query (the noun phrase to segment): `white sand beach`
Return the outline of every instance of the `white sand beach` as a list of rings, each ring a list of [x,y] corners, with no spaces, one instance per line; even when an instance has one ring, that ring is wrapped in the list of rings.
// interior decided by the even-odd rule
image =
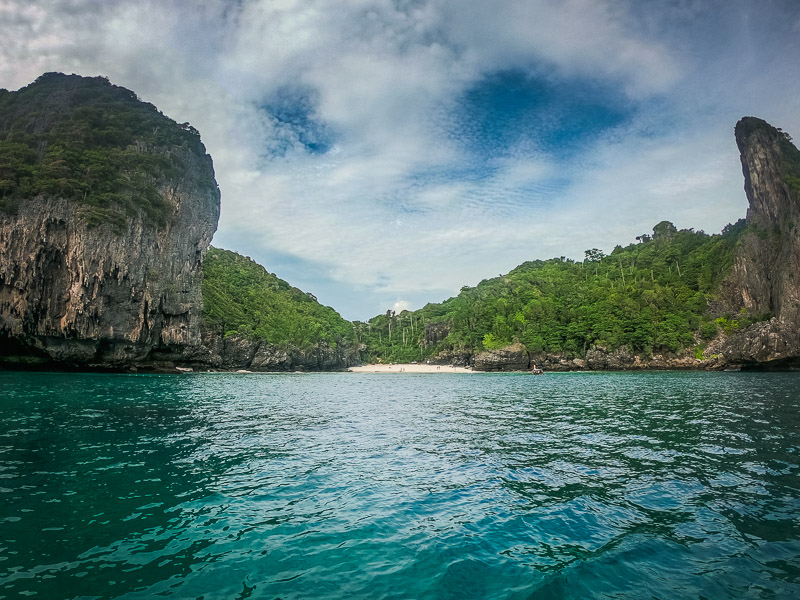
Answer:
[[[472,369],[465,367],[456,367],[448,365],[418,364],[371,364],[362,366],[352,367],[348,369],[351,372],[364,373],[476,373]]]

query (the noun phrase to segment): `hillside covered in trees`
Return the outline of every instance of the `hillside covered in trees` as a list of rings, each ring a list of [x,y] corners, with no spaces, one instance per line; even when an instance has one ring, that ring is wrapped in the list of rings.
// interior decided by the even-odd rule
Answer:
[[[207,252],[203,268],[203,286],[204,316],[206,327],[221,336],[236,336],[249,339],[264,340],[275,346],[284,347],[306,348],[322,342],[332,346],[353,344],[354,340],[354,327],[333,309],[322,305],[313,296],[293,287],[252,260],[237,253],[212,247]]]
[[[139,100],[134,92],[112,84],[102,77],[85,77],[46,72],[31,84],[16,91],[0,90],[0,213],[16,213],[21,202],[42,195],[60,197],[76,201],[83,207],[82,216],[91,224],[111,222],[118,231],[124,228],[128,219],[141,211],[155,224],[162,224],[171,209],[159,189],[160,182],[177,179],[185,169],[188,153],[205,156],[205,150],[195,129],[188,124],[180,125],[167,118],[153,105]]]
[[[593,346],[612,351],[623,347],[643,357],[656,353],[674,354],[690,352],[701,358],[706,343],[721,330],[732,332],[770,316],[749,314],[716,314],[708,307],[714,304],[716,290],[731,269],[738,240],[746,227],[743,219],[715,236],[689,229],[679,230],[665,220],[654,227],[653,234],[639,236],[634,244],[616,247],[609,256],[596,249],[586,250],[584,262],[562,258],[525,262],[504,276],[482,281],[476,287],[464,287],[458,296],[413,312],[387,313],[355,325],[359,339],[366,344],[365,361],[453,360],[466,363],[480,351],[500,349],[519,342],[530,353],[540,352],[568,357],[583,357]]]
[[[347,323],[332,309],[319,306],[313,297],[293,288],[250,261],[232,253],[210,251],[206,267],[206,320],[224,336],[237,335],[301,347],[320,341],[357,348],[363,362],[403,362],[424,361],[472,365],[478,369],[524,369],[534,361],[547,363],[549,368],[724,368],[732,356],[737,364],[788,365],[796,356],[796,309],[798,260],[796,233],[800,155],[789,136],[760,119],[745,117],[736,126],[750,208],[747,218],[725,227],[718,235],[677,227],[665,220],[627,246],[618,246],[608,255],[596,248],[586,250],[583,261],[560,258],[525,262],[506,274],[463,289],[457,296],[415,311],[387,312],[364,322]]]
[[[416,310],[381,314],[365,322],[347,322],[334,309],[320,305],[313,296],[291,286],[253,261],[234,252],[210,248],[204,266],[203,294],[205,325],[217,335],[265,341],[277,347],[309,348],[320,342],[333,346],[360,347],[363,362],[406,362],[427,360],[471,364],[477,354],[520,344],[526,352],[581,359],[594,347],[611,353],[621,348],[646,357],[655,354],[704,356],[705,346],[721,332],[730,334],[771,316],[767,314],[723,314],[713,309],[720,284],[732,268],[738,241],[747,228],[743,219],[714,235],[689,229],[679,230],[665,220],[627,247],[617,246],[608,256],[597,249],[586,250],[583,262],[562,258],[525,262],[504,276],[481,281],[476,287],[464,287],[456,297]]]

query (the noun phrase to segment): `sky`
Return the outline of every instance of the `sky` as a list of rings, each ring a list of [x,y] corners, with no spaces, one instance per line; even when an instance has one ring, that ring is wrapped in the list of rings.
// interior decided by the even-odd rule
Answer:
[[[796,0],[503,0],[0,0],[0,87],[17,90],[47,71],[107,76],[180,123],[188,121],[198,129],[211,156],[222,195],[222,213],[213,245],[242,253],[351,319],[365,320],[388,309],[415,309],[457,294],[460,288],[509,271],[523,261],[563,256],[582,261],[585,249],[627,245],[662,220],[714,234],[746,214],[747,205],[733,127],[741,116],[758,116],[800,138],[800,3]]]

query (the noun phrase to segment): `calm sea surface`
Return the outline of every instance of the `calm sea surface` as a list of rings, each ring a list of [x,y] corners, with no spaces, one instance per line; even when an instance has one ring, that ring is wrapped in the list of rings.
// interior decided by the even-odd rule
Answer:
[[[800,598],[800,374],[704,373],[607,373],[527,375],[201,374],[178,376],[0,373],[0,598],[127,598],[281,599],[702,598]]]

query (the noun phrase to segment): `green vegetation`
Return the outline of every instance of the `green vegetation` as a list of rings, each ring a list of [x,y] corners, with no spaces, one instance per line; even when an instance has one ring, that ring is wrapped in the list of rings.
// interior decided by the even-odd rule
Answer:
[[[638,354],[677,353],[692,349],[717,335],[718,327],[730,332],[767,316],[730,315],[714,320],[707,313],[708,302],[732,266],[737,240],[746,228],[743,220],[726,227],[720,235],[709,235],[691,230],[678,230],[666,220],[654,227],[653,235],[638,236],[639,243],[616,248],[609,256],[597,249],[587,250],[583,263],[563,258],[525,262],[506,275],[479,283],[475,288],[464,287],[459,295],[440,304],[429,304],[419,311],[380,315],[365,323],[355,323],[359,338],[367,343],[367,360],[400,361],[419,360],[444,352],[469,354],[521,341],[529,351],[543,351],[579,357],[594,345],[613,350],[625,345]],[[430,336],[425,343],[426,325]]]
[[[156,224],[163,224],[170,209],[159,192],[159,183],[176,178],[184,168],[188,150],[204,156],[205,150],[195,129],[187,124],[179,125],[162,114],[152,105],[140,101],[132,91],[111,84],[103,77],[88,78],[47,72],[31,84],[15,92],[0,89],[0,212],[15,213],[21,203],[40,195],[58,196],[79,202],[90,225],[109,221],[118,229],[124,227],[128,218],[142,211],[147,219]]]
[[[222,335],[235,335],[263,339],[277,346],[305,349],[323,341],[334,347],[340,344],[353,344],[354,332],[352,324],[344,319],[334,309],[320,305],[313,296],[291,286],[250,259],[230,251],[210,247],[206,256],[203,268],[203,285],[204,317],[207,326]]]
[[[774,127],[762,119],[751,117],[744,117],[737,125],[737,135],[743,138],[747,138],[759,130],[766,132],[771,136],[777,136],[778,143],[782,157],[783,180],[800,199],[800,152],[793,143],[791,136],[779,128]]]
[[[793,191],[800,199],[800,151],[793,145],[791,137],[787,134],[781,131],[782,137],[780,143],[784,161],[783,166],[786,173],[784,181]]]

